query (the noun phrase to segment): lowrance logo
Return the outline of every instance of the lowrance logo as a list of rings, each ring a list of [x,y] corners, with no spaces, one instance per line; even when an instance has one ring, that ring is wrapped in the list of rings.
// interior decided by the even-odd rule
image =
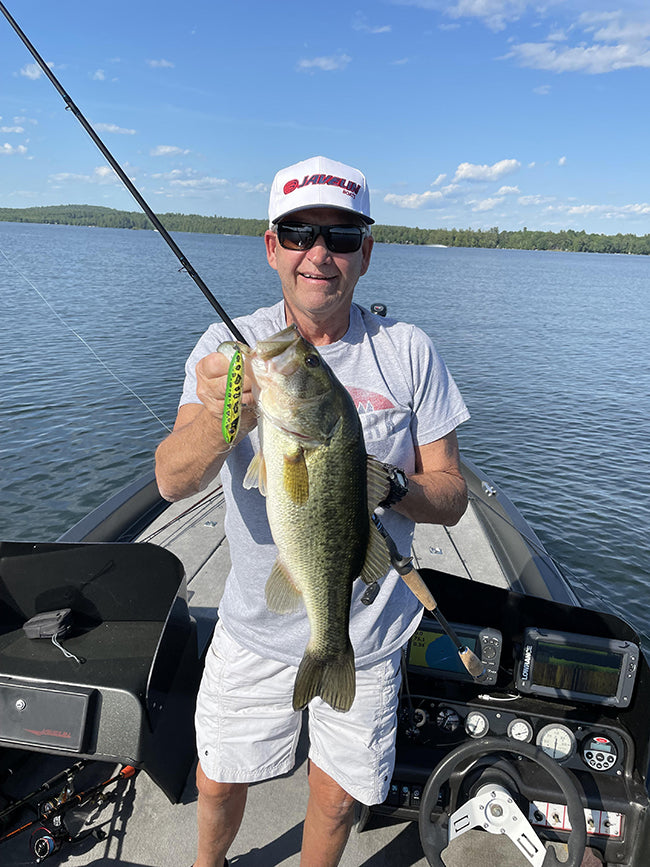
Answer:
[[[524,649],[523,661],[521,677],[521,681],[526,681],[529,679],[531,663],[532,663],[533,649],[532,645],[527,645]]]

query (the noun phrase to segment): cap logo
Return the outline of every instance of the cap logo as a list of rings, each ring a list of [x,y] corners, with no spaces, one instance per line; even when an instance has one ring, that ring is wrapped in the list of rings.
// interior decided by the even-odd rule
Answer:
[[[361,185],[347,179],[326,174],[305,175],[302,183],[295,179],[286,182],[283,188],[283,193],[287,195],[297,190],[312,184],[334,186],[341,188],[343,193],[354,198],[360,191]]]

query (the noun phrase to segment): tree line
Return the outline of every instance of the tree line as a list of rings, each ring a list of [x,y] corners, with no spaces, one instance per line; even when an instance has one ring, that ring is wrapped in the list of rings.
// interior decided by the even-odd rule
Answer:
[[[533,250],[550,250],[572,252],[618,253],[650,255],[650,235],[639,236],[631,234],[606,235],[573,230],[555,232],[540,230],[500,230],[497,226],[486,230],[462,229],[421,229],[417,227],[373,225],[373,235],[377,241],[383,243]],[[155,228],[144,214],[91,205],[59,205],[16,209],[0,207],[0,221],[60,224],[146,230]],[[266,220],[174,213],[157,215],[169,232],[183,232],[262,236],[268,224]]]

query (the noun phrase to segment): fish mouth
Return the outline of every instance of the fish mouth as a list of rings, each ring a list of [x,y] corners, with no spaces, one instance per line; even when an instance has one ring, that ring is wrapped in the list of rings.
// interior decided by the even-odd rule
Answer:
[[[255,356],[262,361],[267,361],[280,355],[298,342],[301,338],[296,326],[292,324],[283,330],[268,338],[258,341],[255,347]]]

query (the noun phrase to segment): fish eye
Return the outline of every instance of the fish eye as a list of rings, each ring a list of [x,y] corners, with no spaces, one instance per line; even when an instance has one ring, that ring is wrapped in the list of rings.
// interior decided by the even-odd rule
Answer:
[[[314,354],[309,354],[305,356],[305,364],[309,367],[314,368],[320,366],[320,359],[318,355]]]

